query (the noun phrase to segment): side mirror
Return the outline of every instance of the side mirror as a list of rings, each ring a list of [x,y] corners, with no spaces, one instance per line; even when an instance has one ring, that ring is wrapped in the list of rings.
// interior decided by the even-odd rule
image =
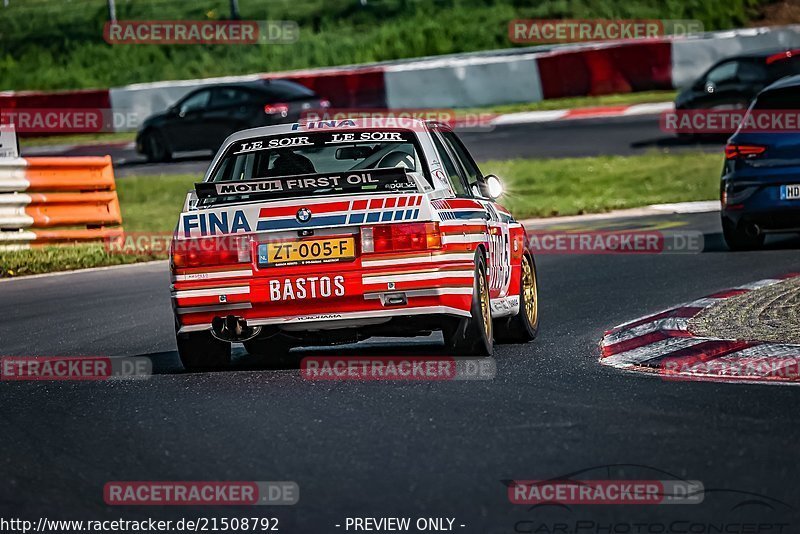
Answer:
[[[490,174],[485,177],[486,190],[490,198],[495,199],[499,198],[503,193],[503,188],[502,184],[497,176]]]

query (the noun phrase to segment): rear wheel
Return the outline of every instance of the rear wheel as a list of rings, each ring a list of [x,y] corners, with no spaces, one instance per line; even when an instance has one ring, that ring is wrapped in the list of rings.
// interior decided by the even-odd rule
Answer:
[[[154,130],[150,130],[144,134],[142,141],[143,150],[146,157],[150,162],[163,162],[171,160],[172,155],[167,145],[163,135],[159,132]]]
[[[511,317],[500,319],[495,323],[495,337],[499,342],[524,343],[534,340],[538,333],[539,318],[538,311],[538,286],[535,263],[532,258],[525,254],[521,261],[520,294],[519,312]]]
[[[178,353],[182,364],[187,371],[194,371],[213,370],[227,367],[231,361],[231,344],[214,338],[209,331],[176,334]]]
[[[724,218],[722,219],[723,235],[725,241],[729,248],[734,251],[753,250],[759,249],[763,246],[765,238],[764,234],[748,232],[746,227],[742,224],[734,226],[733,222]]]
[[[483,253],[477,252],[475,260],[475,268],[473,292],[471,310],[471,316],[449,324],[443,329],[445,344],[455,355],[476,356],[490,356],[493,351],[493,326],[491,315],[489,287]]]

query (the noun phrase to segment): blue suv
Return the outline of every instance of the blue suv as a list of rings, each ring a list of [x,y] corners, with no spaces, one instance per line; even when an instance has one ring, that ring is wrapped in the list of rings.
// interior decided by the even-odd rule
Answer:
[[[731,250],[750,250],[759,248],[763,245],[766,233],[800,233],[800,75],[785,78],[771,85],[759,93],[751,105],[741,126],[729,140],[725,150],[725,162],[721,179],[722,228],[725,240]],[[758,124],[755,119],[770,119],[774,117],[780,121],[761,129],[744,126]]]

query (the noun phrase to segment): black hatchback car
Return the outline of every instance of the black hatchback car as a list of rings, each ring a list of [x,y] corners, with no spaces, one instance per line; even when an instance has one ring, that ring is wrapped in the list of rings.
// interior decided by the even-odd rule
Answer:
[[[145,120],[137,134],[136,143],[137,152],[146,156],[149,161],[169,161],[175,152],[208,150],[216,151],[224,139],[234,132],[245,129],[297,121],[303,113],[329,107],[329,102],[302,85],[286,80],[260,80],[249,82],[204,87],[191,92],[165,111],[152,115]]]
[[[727,58],[713,65],[689,87],[681,91],[676,98],[675,104],[676,110],[707,109],[746,109],[754,97],[764,88],[783,77],[800,74],[800,50],[771,50]]]

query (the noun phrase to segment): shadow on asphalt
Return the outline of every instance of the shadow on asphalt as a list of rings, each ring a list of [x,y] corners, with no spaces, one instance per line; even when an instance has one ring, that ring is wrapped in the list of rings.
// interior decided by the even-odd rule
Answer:
[[[207,162],[212,161],[213,154],[207,154],[191,154],[183,156],[174,157],[168,162],[159,163],[157,162],[150,162],[143,157],[139,157],[127,159],[125,161],[113,163],[115,168],[131,168],[151,166],[158,166],[173,163],[184,163]]]
[[[305,347],[293,349],[288,355],[276,358],[248,354],[243,347],[234,345],[232,353],[232,362],[229,367],[212,372],[222,372],[299,370],[302,358],[315,356],[330,357],[421,357],[425,356],[440,357],[450,356],[436,335],[430,337],[430,342],[420,343],[421,337],[397,340],[384,338],[380,341],[369,340],[356,344],[322,347]],[[152,373],[156,375],[183,374],[195,374],[186,372],[181,365],[177,350],[137,355],[151,359]]]
[[[635,142],[630,144],[631,148],[665,148],[686,147],[707,148],[711,146],[719,146],[725,144],[729,135],[721,136],[713,136],[712,135],[699,137],[680,137],[674,136],[650,139]]]
[[[778,250],[788,250],[800,248],[800,235],[780,234],[767,236],[765,243],[761,251]],[[721,232],[709,233],[704,234],[704,244],[703,253],[727,252],[731,252],[725,242]],[[751,253],[758,253],[758,251],[748,251]]]

